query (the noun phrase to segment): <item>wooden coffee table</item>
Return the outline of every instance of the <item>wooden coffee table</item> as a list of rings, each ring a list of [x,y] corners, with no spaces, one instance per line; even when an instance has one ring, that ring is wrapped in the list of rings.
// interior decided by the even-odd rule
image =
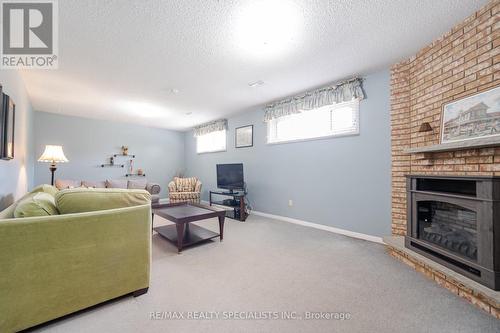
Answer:
[[[154,228],[160,235],[176,245],[180,254],[184,247],[203,242],[216,237],[220,237],[221,242],[223,239],[223,233],[225,213],[224,209],[199,204],[182,202],[184,203],[161,204],[153,205],[153,216],[157,215],[175,223],[172,225],[162,226]],[[190,224],[190,222],[205,220],[206,219],[218,217],[219,225],[219,234],[194,224]]]

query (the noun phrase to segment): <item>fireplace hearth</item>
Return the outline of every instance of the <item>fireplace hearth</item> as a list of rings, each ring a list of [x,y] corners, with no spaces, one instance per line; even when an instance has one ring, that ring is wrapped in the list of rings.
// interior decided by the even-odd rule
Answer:
[[[455,177],[433,176],[413,176],[407,176],[407,198],[408,202],[407,233],[405,240],[405,246],[462,274],[474,280],[495,290],[500,290],[500,177]]]

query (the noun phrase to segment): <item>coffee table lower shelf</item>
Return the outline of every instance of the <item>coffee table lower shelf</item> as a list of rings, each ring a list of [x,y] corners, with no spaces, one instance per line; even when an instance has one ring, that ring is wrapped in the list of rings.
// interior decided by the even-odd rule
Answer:
[[[185,228],[182,248],[206,241],[220,236],[220,234],[212,231],[191,223],[188,223]],[[163,226],[153,228],[155,231],[164,238],[171,242],[176,246],[178,245],[177,229],[175,224]]]

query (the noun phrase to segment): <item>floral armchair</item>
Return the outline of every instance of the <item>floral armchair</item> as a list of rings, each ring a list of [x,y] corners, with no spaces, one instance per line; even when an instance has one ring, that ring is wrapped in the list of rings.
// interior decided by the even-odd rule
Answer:
[[[183,178],[177,177],[173,177],[175,179],[168,184],[169,194],[169,203],[184,202],[190,202],[199,203],[200,199],[202,183],[195,177]]]

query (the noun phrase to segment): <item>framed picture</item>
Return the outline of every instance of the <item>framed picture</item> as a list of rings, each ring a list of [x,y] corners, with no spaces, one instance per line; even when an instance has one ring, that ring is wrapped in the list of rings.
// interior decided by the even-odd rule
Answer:
[[[4,139],[5,117],[3,104],[3,100],[2,87],[0,84],[0,158],[4,157],[3,156]]]
[[[441,143],[455,142],[481,138],[495,137],[500,135],[500,86],[447,104],[443,106],[441,129]]]
[[[237,148],[252,147],[253,145],[253,125],[250,125],[241,127],[235,129],[235,147]]]
[[[9,96],[5,94],[2,94],[2,121],[2,128],[1,132],[2,136],[1,158],[5,160],[9,160],[14,158],[14,145],[15,117],[15,104]]]

